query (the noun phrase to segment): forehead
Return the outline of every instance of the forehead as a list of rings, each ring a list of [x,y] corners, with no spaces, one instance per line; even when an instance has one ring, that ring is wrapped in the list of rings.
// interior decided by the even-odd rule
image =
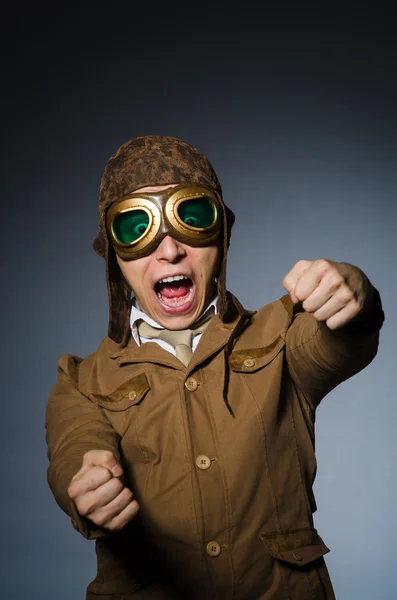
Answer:
[[[175,187],[180,184],[174,183],[171,184],[155,186],[147,186],[136,189],[133,193],[146,192],[150,193],[151,192],[158,192]]]

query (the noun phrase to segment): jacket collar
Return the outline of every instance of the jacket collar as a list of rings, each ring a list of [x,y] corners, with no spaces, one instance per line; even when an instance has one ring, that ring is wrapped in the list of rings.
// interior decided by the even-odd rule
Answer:
[[[224,347],[228,342],[235,329],[243,325],[242,320],[248,323],[255,311],[249,311],[241,307],[240,303],[232,294],[228,293],[228,309],[222,321],[219,315],[215,315],[204,332],[187,368],[173,355],[162,348],[156,342],[148,342],[140,346],[137,345],[129,329],[126,333],[121,343],[116,345],[116,349],[110,354],[110,358],[117,361],[119,366],[127,364],[148,362],[160,364],[183,371],[191,371],[204,361]]]

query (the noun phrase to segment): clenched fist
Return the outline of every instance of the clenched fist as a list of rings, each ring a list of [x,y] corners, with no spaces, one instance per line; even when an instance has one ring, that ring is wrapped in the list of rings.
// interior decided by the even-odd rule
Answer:
[[[339,263],[323,259],[313,261],[299,260],[283,280],[283,286],[288,292],[294,303],[301,302],[304,310],[311,313],[319,321],[324,321],[329,329],[337,329],[347,324],[352,320],[367,311],[372,304],[374,288],[361,270],[354,266],[346,263]]]
[[[123,471],[121,467],[116,460],[112,452],[103,450],[91,450],[84,455],[81,468],[72,479],[68,489],[68,495],[73,500],[80,515],[89,518],[93,523],[110,531],[119,531],[135,516],[139,509],[137,501],[133,499],[132,491],[125,487],[119,478]]]

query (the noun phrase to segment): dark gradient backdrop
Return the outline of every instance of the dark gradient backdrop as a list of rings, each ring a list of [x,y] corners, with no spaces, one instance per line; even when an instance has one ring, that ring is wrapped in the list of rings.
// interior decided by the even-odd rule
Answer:
[[[93,3],[76,3],[75,9],[34,2],[2,10],[3,67],[2,72],[2,254],[4,270],[2,280],[2,470],[1,597],[10,600],[83,600],[86,585],[95,575],[94,546],[79,536],[54,501],[46,483],[45,403],[56,378],[56,359],[65,352],[84,356],[95,349],[107,331],[107,299],[102,262],[90,248],[96,233],[99,180],[109,155],[128,138],[144,134],[166,134],[185,138],[207,154],[220,176],[226,200],[237,215],[230,253],[228,284],[248,308],[257,308],[283,294],[281,279],[297,260],[324,257],[358,264],[381,291],[387,318],[377,359],[364,371],[329,394],[319,409],[317,425],[318,476],[314,487],[319,508],[314,523],[332,550],[327,559],[338,600],[396,600],[396,404],[394,386],[396,358],[396,104],[396,20],[379,5],[375,14],[358,2],[356,12],[297,8],[254,10],[237,14],[198,7],[190,14],[171,9],[160,16],[152,6],[144,16],[129,3],[106,3],[106,10]]]

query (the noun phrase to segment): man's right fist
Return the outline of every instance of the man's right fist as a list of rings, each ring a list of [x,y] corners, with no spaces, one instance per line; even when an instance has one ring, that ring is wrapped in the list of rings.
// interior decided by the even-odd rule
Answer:
[[[104,450],[92,450],[84,454],[81,468],[72,479],[68,489],[68,495],[73,500],[80,515],[90,519],[93,523],[110,531],[119,531],[138,513],[139,506],[131,491],[125,487],[119,478],[123,471],[121,466],[116,460],[112,452]]]

